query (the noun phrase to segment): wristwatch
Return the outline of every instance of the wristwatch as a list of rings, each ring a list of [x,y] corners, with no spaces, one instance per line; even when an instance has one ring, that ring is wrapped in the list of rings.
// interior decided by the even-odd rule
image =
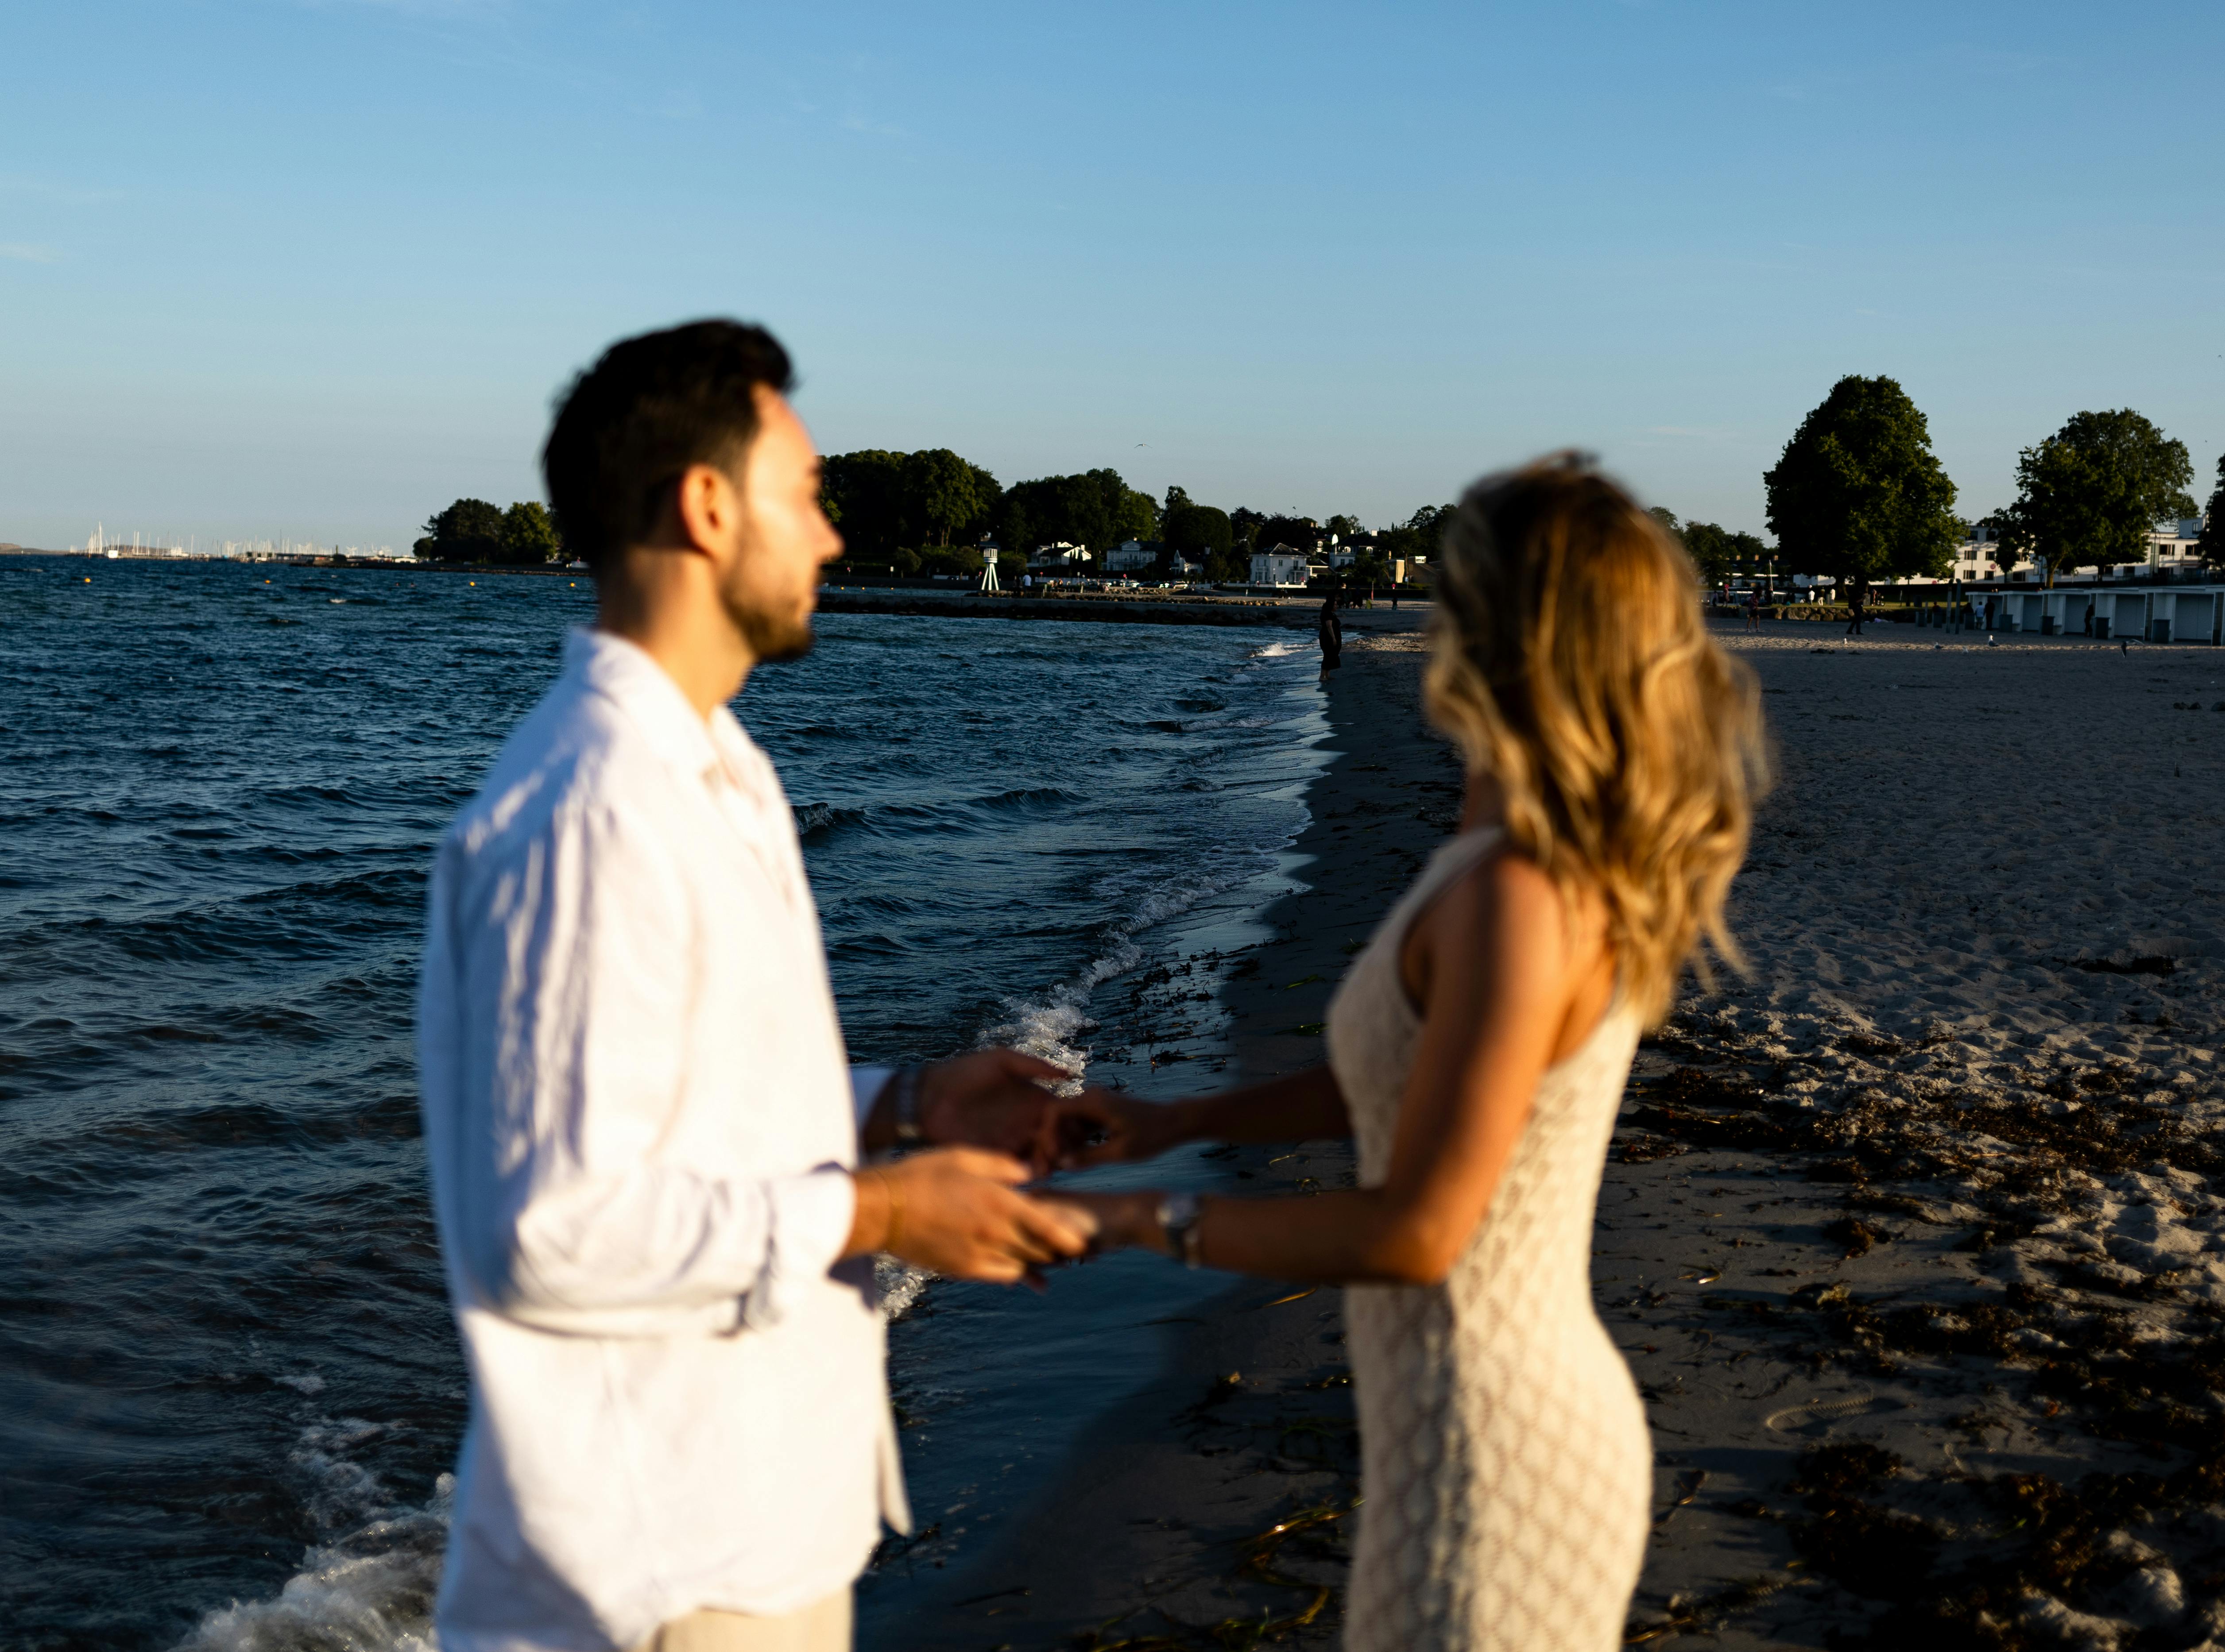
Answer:
[[[925,1141],[920,1117],[922,1068],[916,1065],[900,1068],[891,1081],[893,1091],[894,1133],[898,1142],[908,1146],[920,1144]]]
[[[1176,1192],[1163,1194],[1157,1208],[1157,1219],[1171,1254],[1182,1260],[1186,1266],[1194,1269],[1201,1266],[1199,1222],[1201,1208],[1199,1196],[1194,1193]]]

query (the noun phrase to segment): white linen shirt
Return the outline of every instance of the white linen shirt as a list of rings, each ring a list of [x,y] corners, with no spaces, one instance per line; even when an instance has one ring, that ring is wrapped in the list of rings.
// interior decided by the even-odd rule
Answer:
[[[867,1258],[838,1261],[853,1219],[858,1116],[885,1073],[849,1073],[791,812],[772,765],[723,706],[705,719],[647,653],[605,632],[574,631],[562,676],[508,740],[483,788],[442,838],[432,880],[418,1022],[422,1097],[435,1213],[472,1390],[436,1623],[444,1652],[607,1652],[700,1607],[774,1615],[801,1608],[853,1581],[887,1521],[909,1527],[885,1387],[883,1328]]]

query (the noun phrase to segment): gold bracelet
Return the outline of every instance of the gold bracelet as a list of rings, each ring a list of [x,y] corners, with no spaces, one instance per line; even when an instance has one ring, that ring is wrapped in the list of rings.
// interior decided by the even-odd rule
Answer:
[[[882,1250],[892,1252],[901,1241],[904,1206],[900,1187],[882,1170],[876,1168],[872,1172],[881,1183],[889,1203],[888,1218]]]

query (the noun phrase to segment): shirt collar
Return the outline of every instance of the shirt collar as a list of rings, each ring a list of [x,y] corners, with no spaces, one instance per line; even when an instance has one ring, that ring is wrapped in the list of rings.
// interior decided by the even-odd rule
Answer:
[[[700,778],[722,770],[735,785],[753,794],[762,793],[767,763],[727,707],[721,706],[702,717],[662,666],[638,645],[605,630],[578,626],[568,632],[565,648],[566,666],[588,690],[602,694],[624,712],[657,756],[677,769]]]

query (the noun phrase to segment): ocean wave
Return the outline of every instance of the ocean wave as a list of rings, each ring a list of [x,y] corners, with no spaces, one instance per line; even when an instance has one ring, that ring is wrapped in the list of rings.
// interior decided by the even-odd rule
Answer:
[[[441,1475],[432,1499],[422,1508],[382,1514],[332,1544],[309,1548],[301,1569],[275,1598],[230,1605],[207,1614],[174,1652],[438,1652],[431,1620],[447,1536],[453,1491],[453,1476]]]
[[[1081,1037],[1098,1025],[1088,1008],[1096,988],[1138,967],[1146,957],[1141,936],[1250,877],[1258,869],[1250,856],[1240,856],[1218,866],[1157,881],[1135,896],[1128,914],[1102,930],[1099,951],[1076,974],[1038,997],[1007,998],[1000,1007],[1005,1018],[982,1029],[977,1041],[983,1046],[1006,1045],[1063,1067],[1072,1077],[1059,1091],[1068,1095],[1080,1091],[1089,1054]]]
[[[1015,820],[1057,812],[1083,801],[1081,794],[1062,786],[1017,788],[977,796],[859,806],[812,802],[793,806],[798,835],[806,840],[820,839],[845,830],[859,828],[910,832],[969,820],[979,825],[1001,826]]]
[[[874,1277],[884,1320],[892,1322],[902,1318],[913,1306],[936,1275],[884,1253],[874,1257]]]

